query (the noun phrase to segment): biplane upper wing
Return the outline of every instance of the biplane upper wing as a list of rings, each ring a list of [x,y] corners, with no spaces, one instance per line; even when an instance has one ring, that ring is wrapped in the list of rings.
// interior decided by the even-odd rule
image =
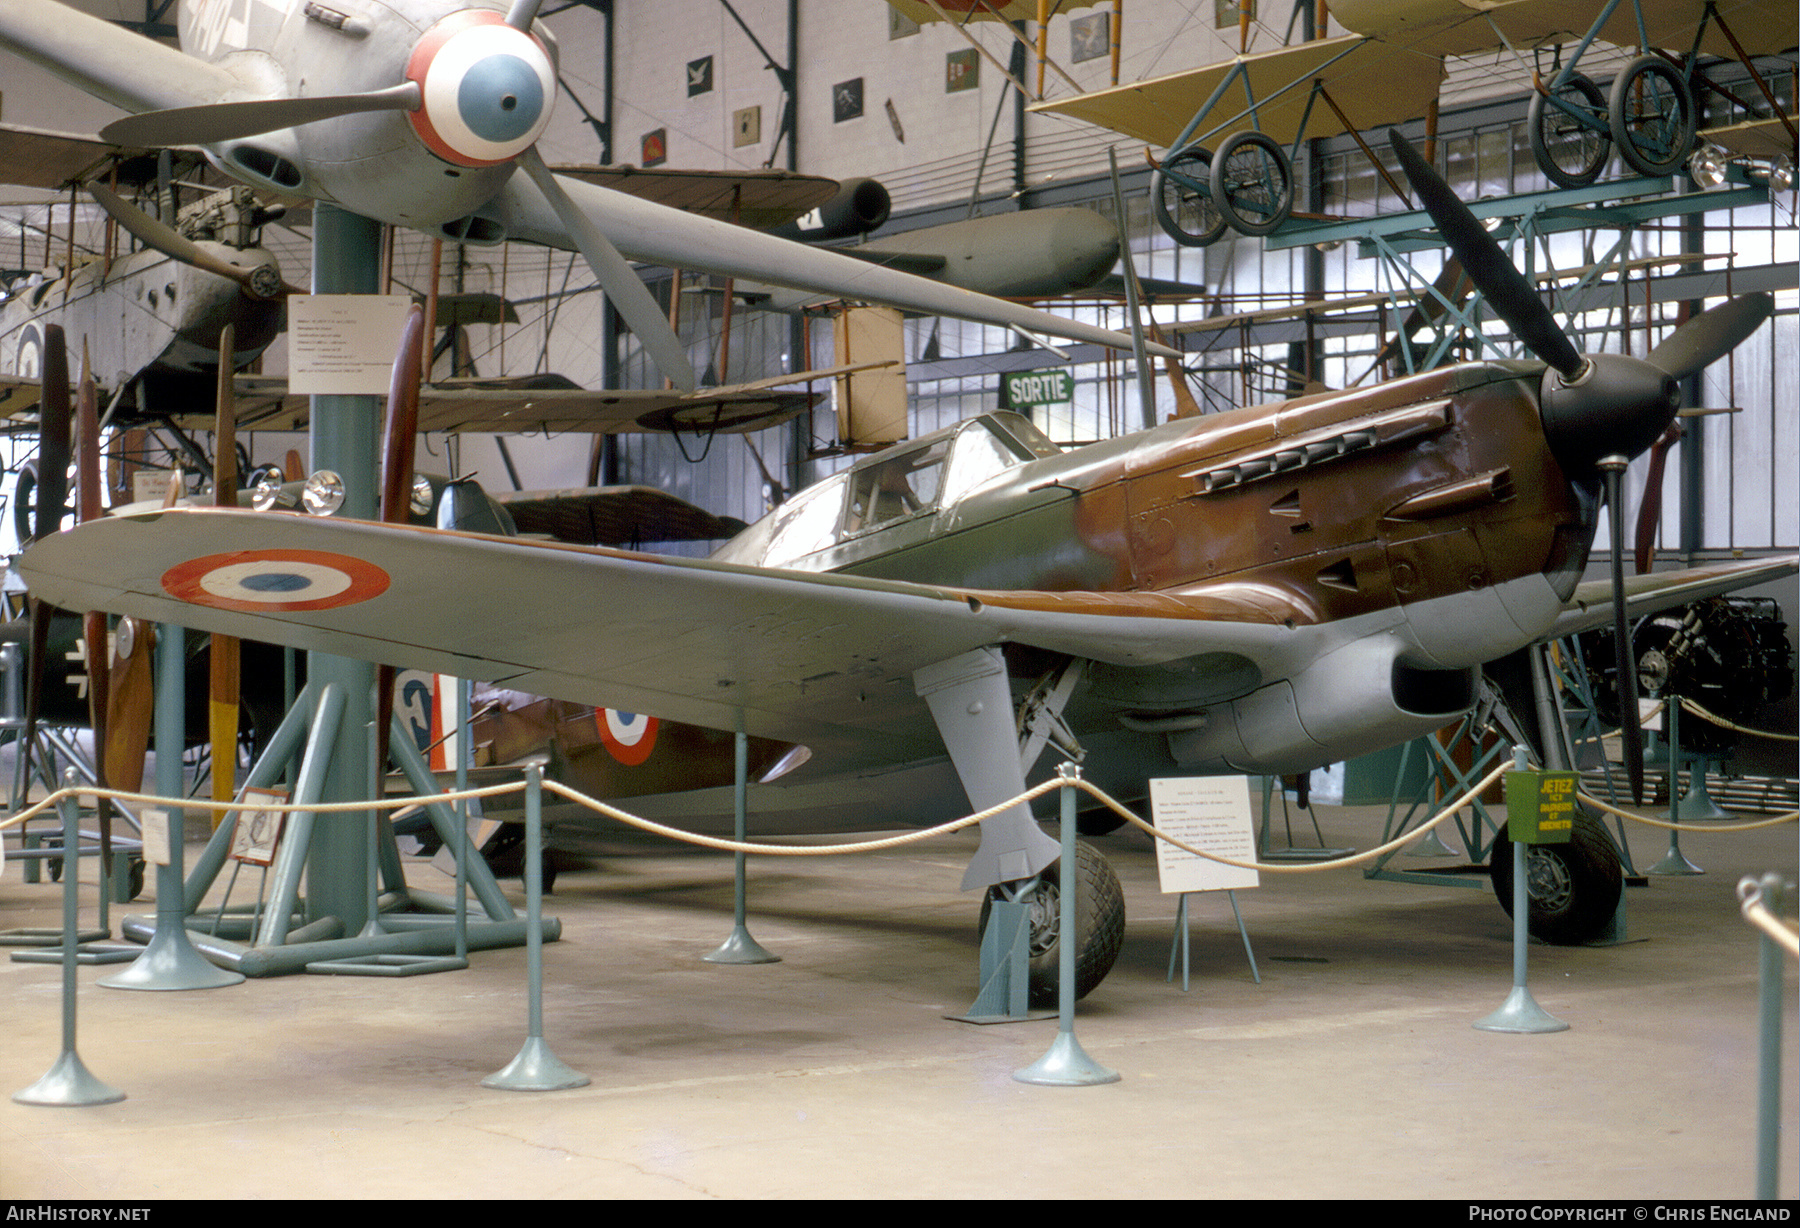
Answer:
[[[1740,560],[1682,570],[1627,577],[1625,582],[1627,613],[1632,618],[1794,575],[1800,568],[1800,556],[1788,555],[1769,558]],[[1611,580],[1582,582],[1563,613],[1541,639],[1549,641],[1611,624],[1613,620]]]
[[[421,388],[418,425],[421,432],[558,433],[622,433],[683,431],[729,433],[763,430],[794,418],[811,407],[822,394],[766,388],[703,389],[692,395],[673,390],[588,390],[570,385],[558,387],[533,386],[533,381],[450,381]],[[241,374],[236,379],[239,429],[304,430],[311,417],[310,397],[288,391],[285,378]],[[174,416],[177,424],[205,429],[212,419],[209,412]]]
[[[1580,39],[1604,9],[1598,0],[1330,0],[1331,15],[1347,29],[1430,55],[1465,55],[1501,47],[1496,28],[1514,48]],[[1599,39],[1630,48],[1639,43],[1637,17],[1641,10],[1649,46],[1684,52],[1690,48],[1706,6],[1703,0],[1640,0],[1639,6],[1620,4],[1599,32]],[[1719,0],[1716,9],[1743,47],[1753,56],[1791,49],[1796,43],[1797,9],[1789,0]],[[1708,22],[1699,47],[1704,54],[1733,58],[1735,51],[1715,20]]]
[[[1300,638],[1251,594],[1173,598],[1154,594],[992,593],[806,572],[774,571],[706,561],[285,514],[198,509],[109,518],[39,541],[22,557],[21,570],[33,593],[67,609],[101,609],[199,629],[502,684],[518,690],[717,728],[733,728],[741,711],[750,734],[801,743],[835,756],[901,749],[924,755],[942,752],[926,708],[915,696],[913,671],[983,645],[1015,641],[1116,664],[1151,664],[1209,652],[1246,657],[1271,677],[1302,665]]]
[[[1304,119],[1307,137],[1341,135],[1347,128],[1324,102],[1309,103],[1311,81],[1319,79],[1355,131],[1422,116],[1437,96],[1442,70],[1441,60],[1355,35],[1347,35],[1258,52],[1149,80],[1032,104],[1030,111],[1070,116],[1167,149],[1233,69],[1242,66],[1245,82],[1232,84],[1195,135],[1218,130],[1203,142],[1214,149],[1229,134],[1254,127],[1284,145],[1293,143]],[[1246,105],[1243,83],[1256,101],[1254,120]]]

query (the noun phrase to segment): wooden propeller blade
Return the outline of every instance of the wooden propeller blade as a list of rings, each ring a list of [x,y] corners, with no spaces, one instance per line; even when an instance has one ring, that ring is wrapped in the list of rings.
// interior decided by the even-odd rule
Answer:
[[[238,637],[214,633],[209,646],[209,692],[208,723],[212,770],[212,800],[227,803],[234,800],[241,687],[241,652]],[[239,481],[238,472],[234,385],[230,357],[235,351],[235,328],[228,323],[221,332],[219,351],[221,358],[217,379],[214,472],[214,505],[226,508],[236,507]],[[214,810],[215,830],[229,812]]]
[[[408,519],[413,477],[423,350],[427,333],[423,308],[416,303],[410,310],[403,328],[400,346],[393,366],[384,432],[380,518],[387,523],[405,523]],[[389,732],[393,713],[396,670],[385,663],[377,668],[376,701],[377,768],[385,775]]]
[[[99,518],[103,513],[101,465],[97,393],[84,340],[81,379],[76,398],[74,433],[77,481],[77,521],[82,524]],[[96,767],[99,784],[106,785],[109,779],[104,755],[109,671],[108,619],[102,611],[90,611],[82,615],[90,720],[98,753]]]
[[[1669,426],[1650,450],[1645,486],[1635,527],[1634,544],[1634,559],[1636,574],[1642,575],[1650,571],[1653,561],[1655,538],[1662,507],[1662,491],[1668,454],[1683,433],[1683,425],[1677,420]]]
[[[153,626],[125,617],[117,626],[110,666],[106,741],[104,755],[112,787],[127,791],[138,791],[142,785],[153,716],[153,661],[155,638]]]
[[[48,323],[44,328],[39,441],[39,470],[35,496],[34,538],[42,538],[57,530],[65,503],[70,445],[70,385],[66,338],[62,326]],[[34,597],[30,604],[30,644],[24,732],[24,774],[29,780],[31,755],[39,716],[52,607]]]

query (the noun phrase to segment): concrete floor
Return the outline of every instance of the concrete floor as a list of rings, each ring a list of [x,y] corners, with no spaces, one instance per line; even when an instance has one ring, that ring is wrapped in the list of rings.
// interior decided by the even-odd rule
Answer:
[[[1743,1198],[1754,1186],[1756,938],[1739,917],[1734,892],[1740,874],[1797,867],[1793,825],[1752,833],[1689,835],[1682,848],[1709,873],[1629,891],[1631,942],[1607,949],[1532,948],[1533,992],[1571,1031],[1549,1036],[1492,1035],[1469,1026],[1504,1001],[1510,982],[1509,924],[1489,892],[1365,881],[1357,872],[1275,877],[1240,897],[1264,979],[1253,984],[1224,898],[1195,900],[1193,993],[1163,981],[1175,903],[1158,895],[1149,843],[1134,833],[1100,841],[1124,880],[1131,919],[1121,963],[1077,1015],[1080,1044],[1124,1079],[1113,1086],[1061,1090],[1017,1084],[1010,1074],[1046,1051],[1054,1022],[980,1028],[943,1020],[975,991],[974,901],[954,889],[973,836],[878,855],[753,862],[751,929],[784,963],[727,968],[700,962],[730,929],[729,858],[618,842],[559,878],[550,905],[566,937],[547,948],[546,1038],[556,1055],[594,1080],[580,1091],[528,1094],[486,1091],[477,1082],[512,1059],[525,1033],[524,951],[478,952],[470,970],[394,981],[297,976],[190,994],[94,989],[105,970],[81,969],[80,1051],[90,1070],[130,1095],[114,1106],[55,1110],[0,1101],[0,1196],[11,1198],[319,1197],[1116,1197]],[[42,1076],[59,1052],[58,969],[0,961],[0,1090],[10,1094]],[[56,924],[59,894],[8,869],[0,885],[0,927]],[[1320,808],[1331,845],[1373,845],[1381,811]],[[1795,1068],[1784,1071],[1782,1195],[1795,1197]],[[1792,1063],[1796,1023],[1790,963],[1783,1051]],[[443,878],[422,860],[408,864],[416,885],[443,890]],[[1639,828],[1638,864],[1654,862],[1664,840]]]

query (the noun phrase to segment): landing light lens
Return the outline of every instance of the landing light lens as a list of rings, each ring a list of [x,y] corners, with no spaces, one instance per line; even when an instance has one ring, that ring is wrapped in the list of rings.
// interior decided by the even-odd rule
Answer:
[[[271,468],[255,484],[251,493],[252,507],[258,511],[269,511],[277,505],[284,480],[284,476],[279,469]]]
[[[435,496],[430,480],[422,475],[415,475],[412,483],[409,507],[410,512],[416,516],[427,516],[431,511]]]
[[[1728,160],[1716,146],[1706,145],[1697,150],[1690,160],[1690,173],[1697,186],[1708,189],[1717,187],[1725,182],[1728,172]]]
[[[318,470],[307,478],[303,489],[302,500],[305,511],[313,516],[328,516],[336,512],[344,503],[346,492],[343,480],[339,474],[330,470]]]
[[[1796,171],[1794,161],[1786,155],[1782,155],[1771,165],[1768,182],[1771,190],[1777,192],[1785,192],[1794,188],[1796,180]]]

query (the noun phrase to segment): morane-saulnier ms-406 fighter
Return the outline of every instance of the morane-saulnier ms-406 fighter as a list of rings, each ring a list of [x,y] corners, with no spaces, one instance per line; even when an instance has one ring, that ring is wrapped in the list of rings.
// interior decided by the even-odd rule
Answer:
[[[975,807],[1017,794],[1055,723],[1086,748],[1090,774],[1130,794],[1146,775],[1187,772],[1294,773],[1430,732],[1469,707],[1481,664],[1538,640],[1565,622],[1591,544],[1606,468],[1648,447],[1676,413],[1675,379],[1718,359],[1768,316],[1767,298],[1736,299],[1687,323],[1645,359],[1578,354],[1515,270],[1475,249],[1488,238],[1427,166],[1396,142],[1460,258],[1542,361],[1492,361],[1164,425],[1142,433],[1062,452],[1016,415],[986,415],[871,458],[793,499],[704,561],[358,522],[216,511],[184,511],[101,520],[38,542],[20,563],[31,589],[61,607],[109,611],[497,683],[509,688],[802,746],[751,798],[762,830],[796,818],[841,819],[858,804],[921,822]],[[1022,806],[987,821],[964,887],[1017,883],[1045,869],[1057,850]],[[1792,571],[1787,558],[1653,579],[1690,593]]]

